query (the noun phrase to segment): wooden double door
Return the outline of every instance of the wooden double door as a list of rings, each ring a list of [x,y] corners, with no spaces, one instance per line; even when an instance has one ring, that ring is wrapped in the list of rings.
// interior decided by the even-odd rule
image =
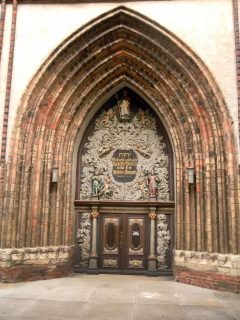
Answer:
[[[99,240],[100,245],[99,260],[99,264],[100,268],[105,269],[134,270],[144,270],[147,268],[148,238],[148,223],[147,216],[143,214],[131,214],[121,213],[119,214],[101,214],[100,217]]]

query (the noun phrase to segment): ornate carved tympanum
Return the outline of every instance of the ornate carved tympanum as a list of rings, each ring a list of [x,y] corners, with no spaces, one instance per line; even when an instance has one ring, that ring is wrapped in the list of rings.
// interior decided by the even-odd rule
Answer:
[[[113,107],[103,112],[96,118],[92,132],[87,138],[82,155],[81,174],[80,199],[95,199],[132,200],[144,200],[156,198],[161,201],[169,200],[169,179],[168,175],[169,159],[164,139],[159,130],[155,118],[148,109],[144,110],[135,108],[135,112],[131,112],[130,101],[126,93],[121,100],[118,96],[118,107]]]

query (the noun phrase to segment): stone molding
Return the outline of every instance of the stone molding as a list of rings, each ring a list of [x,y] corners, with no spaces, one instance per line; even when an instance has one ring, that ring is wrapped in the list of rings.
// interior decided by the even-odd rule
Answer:
[[[175,266],[178,267],[186,268],[197,271],[202,272],[202,271],[218,273],[231,276],[240,276],[240,255],[229,254],[213,253],[201,252],[191,251],[175,250],[174,254]]]
[[[10,106],[11,90],[12,85],[13,67],[14,57],[15,37],[16,33],[17,13],[17,6],[18,8],[17,0],[12,1],[13,5],[12,10],[10,44],[8,54],[8,66],[6,88],[4,106],[4,114],[2,131],[1,152],[1,159],[0,157],[1,162],[4,162],[6,156],[6,152],[8,136],[8,132],[9,110]],[[5,15],[5,8],[3,5],[2,7],[4,11],[4,17]],[[1,38],[3,38],[4,34],[3,35],[2,33]]]
[[[239,15],[238,4],[238,0],[234,0],[232,1],[233,9],[233,16],[234,32],[235,48],[236,68],[236,76],[237,92],[238,98],[237,96],[238,106],[238,120],[239,136],[240,138],[240,80],[239,82],[240,74],[240,63],[239,59],[240,43],[239,23]]]
[[[0,268],[9,268],[21,265],[51,265],[68,264],[72,258],[73,246],[52,246],[48,247],[37,247],[33,248],[29,247],[25,248],[10,248],[0,249]]]

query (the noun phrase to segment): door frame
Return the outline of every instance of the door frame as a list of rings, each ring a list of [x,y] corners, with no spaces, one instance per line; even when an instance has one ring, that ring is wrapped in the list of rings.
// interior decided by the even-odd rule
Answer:
[[[75,200],[74,205],[75,205],[76,219],[75,229],[76,249],[75,260],[73,269],[75,272],[96,273],[121,273],[155,275],[173,275],[173,253],[175,236],[174,232],[175,210],[175,201],[166,201],[162,202],[156,201],[134,201],[128,202],[128,201],[98,200]],[[151,218],[153,208],[155,211],[155,216],[162,213],[166,217],[171,236],[171,240],[167,252],[167,268],[162,270],[155,270],[153,273],[149,268],[149,263],[153,263],[147,257],[148,263],[148,270],[127,270],[105,269],[99,268],[99,229],[100,221],[99,217],[102,214],[112,214],[116,213],[118,214],[127,213],[130,215],[146,215],[150,220]],[[91,221],[94,221],[97,226],[96,231],[96,244],[97,252],[89,255],[89,263],[88,267],[80,267],[79,260],[80,262],[80,257],[78,237],[78,231],[81,214],[88,212],[90,217],[92,215]],[[154,243],[156,254],[156,231]],[[93,235],[91,231],[91,245],[93,240]],[[89,248],[90,252],[92,249],[92,244]],[[149,244],[147,244],[147,250],[149,250]]]

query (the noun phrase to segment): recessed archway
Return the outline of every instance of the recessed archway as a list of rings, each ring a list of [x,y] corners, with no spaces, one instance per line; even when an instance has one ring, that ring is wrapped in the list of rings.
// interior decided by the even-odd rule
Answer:
[[[118,7],[91,22],[73,34],[53,52],[31,81],[19,108],[12,139],[12,145],[7,173],[5,178],[6,186],[2,222],[1,247],[26,247],[72,245],[74,213],[73,206],[72,168],[75,148],[79,131],[87,118],[111,92],[124,83],[138,92],[141,92],[163,121],[171,139],[175,155],[176,185],[176,237],[175,248],[183,250],[231,253],[238,254],[240,249],[238,228],[239,216],[237,169],[235,146],[231,121],[226,105],[218,88],[206,67],[190,49],[172,34],[146,17],[124,7]],[[59,177],[57,187],[52,187],[50,182],[51,172],[54,166],[58,167]],[[187,168],[193,168],[195,173],[195,188],[190,188],[188,183]]]
[[[157,274],[172,274],[173,264],[175,191],[174,186],[174,162],[172,148],[167,132],[158,116],[145,100],[127,86],[124,87],[108,99],[92,118],[81,140],[78,152],[76,180],[76,196],[75,200],[76,216],[76,258],[75,271],[84,272],[93,266],[100,272],[137,273],[148,274],[153,271]],[[96,223],[96,233],[93,227],[93,223]],[[98,223],[94,216],[99,216]]]

